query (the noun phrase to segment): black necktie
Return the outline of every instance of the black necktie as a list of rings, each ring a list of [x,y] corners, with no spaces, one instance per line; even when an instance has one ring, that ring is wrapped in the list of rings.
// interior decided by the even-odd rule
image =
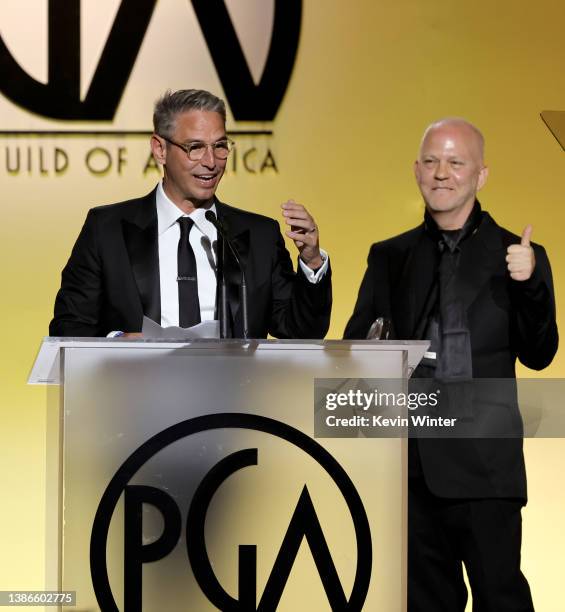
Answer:
[[[455,245],[452,251],[447,241],[441,241],[439,245],[441,255],[438,273],[440,330],[440,353],[437,366],[436,377],[441,380],[470,380],[472,376],[472,357],[470,335],[465,309],[456,290],[456,283],[459,252],[459,246]]]
[[[426,232],[437,242],[440,255],[436,285],[430,297],[432,307],[437,300],[439,320],[434,329],[434,317],[429,308],[425,320],[421,322],[427,325],[427,338],[432,340],[432,350],[439,351],[435,376],[440,380],[468,380],[472,378],[472,356],[471,343],[466,311],[458,293],[457,285],[459,260],[461,249],[460,245],[477,231],[483,217],[479,203],[475,202],[472,212],[461,229],[456,231],[441,230],[426,210],[425,223]],[[435,329],[435,334],[431,337],[430,332]]]
[[[184,328],[194,325],[201,322],[198,292],[196,259],[189,240],[189,234],[193,224],[191,217],[180,217],[178,221],[181,233],[178,248],[178,274],[177,278],[179,297],[179,325]]]

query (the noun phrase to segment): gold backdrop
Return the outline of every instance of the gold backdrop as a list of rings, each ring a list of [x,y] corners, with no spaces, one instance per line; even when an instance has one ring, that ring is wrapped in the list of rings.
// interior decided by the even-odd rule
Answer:
[[[230,117],[228,129],[270,129],[274,135],[237,137],[240,164],[222,181],[220,199],[277,218],[280,203],[290,197],[307,205],[320,226],[322,245],[330,254],[334,273],[334,310],[329,338],[339,338],[353,307],[370,244],[419,224],[423,208],[411,171],[422,129],[431,121],[445,115],[464,116],[484,130],[491,174],[480,200],[499,223],[519,234],[527,223],[534,224],[533,239],[545,245],[552,263],[558,307],[564,297],[565,153],[539,117],[541,110],[565,110],[564,45],[565,4],[560,0],[453,3],[446,0],[383,2],[372,0],[310,0],[304,2],[301,39],[293,75],[276,120],[267,124],[236,123]],[[118,201],[149,192],[157,180],[156,170],[143,171],[149,151],[147,137],[60,136],[1,136],[0,144],[3,220],[1,230],[3,354],[0,454],[2,480],[0,589],[42,589],[45,577],[46,503],[46,390],[24,385],[41,338],[46,335],[61,271],[88,210],[93,205]],[[99,125],[48,120],[0,98],[0,130],[101,129],[149,130],[153,100],[166,88],[203,87],[224,95],[191,6],[186,0],[159,1],[114,121]],[[565,509],[564,444],[563,439],[526,441],[530,501],[524,512],[523,564],[539,612],[552,612],[562,604],[561,581],[565,540],[560,524]],[[40,81],[47,78],[46,2],[35,0],[4,0],[0,7],[0,35],[22,67]],[[261,0],[232,0],[227,3],[254,73],[259,75],[269,38],[272,3]],[[82,2],[82,92],[86,90],[119,1]],[[565,376],[563,350],[542,376]],[[269,148],[279,172],[260,166]],[[118,174],[117,158],[126,159]],[[252,171],[243,168],[243,153]],[[560,328],[565,327],[559,307]]]

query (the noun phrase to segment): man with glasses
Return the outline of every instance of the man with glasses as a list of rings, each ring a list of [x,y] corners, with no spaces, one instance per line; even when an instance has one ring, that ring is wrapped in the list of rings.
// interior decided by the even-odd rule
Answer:
[[[227,298],[225,304],[228,337],[242,337],[244,325],[240,297],[241,272],[232,250],[223,245],[210,210],[224,229],[236,252],[246,277],[248,301],[248,337],[321,338],[327,333],[331,308],[331,273],[327,256],[319,247],[318,227],[306,208],[290,200],[282,205],[282,214],[288,228],[285,234],[294,241],[299,252],[298,271],[294,272],[277,221],[223,204],[214,196],[233,146],[225,131],[226,114],[224,101],[203,90],[183,90],[167,93],[155,104],[151,147],[154,158],[163,167],[164,177],[154,190],[145,197],[90,210],[62,276],[62,285],[56,299],[55,315],[50,325],[51,336],[140,335],[144,315],[164,326],[190,327],[202,321],[217,319],[219,310],[218,281],[225,277]]]

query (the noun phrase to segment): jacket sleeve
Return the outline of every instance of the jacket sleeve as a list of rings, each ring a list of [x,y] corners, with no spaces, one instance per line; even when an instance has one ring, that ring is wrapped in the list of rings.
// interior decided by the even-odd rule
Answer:
[[[285,339],[320,339],[325,336],[329,328],[332,304],[331,268],[329,266],[324,276],[316,283],[312,283],[307,279],[298,265],[298,272],[294,272],[291,260],[282,236],[278,228],[278,224],[274,223],[273,228],[276,234],[274,256],[272,264],[271,277],[272,297],[269,328],[269,333],[275,337]]]
[[[49,332],[51,336],[83,336],[87,337],[100,335],[101,288],[102,284],[101,273],[102,268],[98,251],[95,210],[91,210],[88,214],[82,229],[72,251],[71,255],[62,273],[61,287],[56,298],[54,310],[54,317],[49,326]]]
[[[511,281],[515,313],[514,323],[515,331],[512,335],[516,343],[515,349],[520,362],[531,369],[540,370],[548,366],[551,362],[557,350],[558,344],[554,291],[550,264],[544,248],[539,245],[533,245],[536,261],[536,265],[532,276],[526,281]]]
[[[367,260],[367,268],[360,287],[354,311],[346,327],[344,334],[344,339],[365,339],[372,324],[379,316],[391,319],[389,271],[387,251],[384,243],[377,243],[372,245]]]

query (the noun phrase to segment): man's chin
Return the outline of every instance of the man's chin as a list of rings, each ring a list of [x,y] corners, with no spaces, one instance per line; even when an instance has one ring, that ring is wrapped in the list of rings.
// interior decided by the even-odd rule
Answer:
[[[440,212],[441,211],[447,211],[456,208],[458,205],[453,192],[448,190],[443,190],[441,191],[430,191],[429,193],[423,194],[425,203],[429,209]]]
[[[213,201],[215,194],[217,185],[212,188],[208,189],[202,189],[194,190],[193,197],[195,202],[195,206],[200,207],[205,206]]]
[[[191,190],[196,198],[203,200],[209,200],[213,198],[218,187],[220,182],[221,177],[216,176],[209,184],[204,184],[199,181],[192,181]]]
[[[210,195],[212,196],[204,197],[200,196],[191,198],[191,201],[195,209],[196,208],[209,208],[212,204],[214,200],[214,194]]]
[[[453,211],[457,209],[457,205],[451,202],[447,202],[443,201],[439,202],[436,200],[434,201],[425,201],[426,207],[430,213],[436,213],[449,212]]]

